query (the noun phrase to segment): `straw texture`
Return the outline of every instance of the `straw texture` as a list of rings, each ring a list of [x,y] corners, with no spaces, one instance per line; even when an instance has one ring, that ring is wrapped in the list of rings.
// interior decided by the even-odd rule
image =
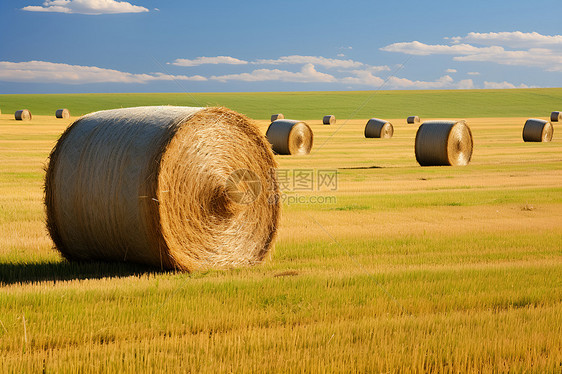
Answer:
[[[293,120],[278,120],[271,123],[266,133],[267,140],[271,143],[274,152],[281,155],[305,155],[310,153],[313,143],[313,133],[309,126],[305,122]]]
[[[550,120],[552,122],[557,122],[562,121],[562,112],[558,111],[554,111],[551,113]]]
[[[278,225],[280,209],[277,184],[272,170],[276,164],[268,143],[247,117],[223,108],[157,107],[141,107],[103,111],[89,114],[77,120],[64,132],[51,153],[45,181],[45,198],[48,230],[57,248],[68,260],[128,261],[153,265],[164,269],[195,270],[250,265],[261,262],[272,246]]]
[[[365,138],[391,138],[394,132],[392,124],[384,120],[375,118],[371,118],[366,124],[364,132]]]
[[[271,115],[271,122],[275,121],[279,119],[283,119],[285,118],[283,114],[281,113],[277,113],[279,114],[275,114]]]
[[[16,111],[14,115],[16,120],[31,120],[32,118],[31,112],[27,109],[22,109],[24,110],[20,110]]]
[[[326,125],[331,125],[336,123],[336,119],[334,115],[327,115],[323,117],[323,124]]]
[[[411,116],[407,117],[407,123],[409,124],[413,124],[420,123],[420,119],[419,116]]]
[[[467,165],[470,161],[473,150],[473,140],[471,130],[464,121],[425,121],[418,129],[415,141],[415,151],[416,159],[421,166],[426,166],[447,165],[458,166]]]
[[[551,142],[553,135],[553,127],[551,123],[544,120],[538,119],[528,119],[525,124],[523,130],[522,137],[525,142]]]
[[[56,118],[69,118],[70,116],[69,110],[65,108],[64,109],[60,109],[56,110],[55,114]]]

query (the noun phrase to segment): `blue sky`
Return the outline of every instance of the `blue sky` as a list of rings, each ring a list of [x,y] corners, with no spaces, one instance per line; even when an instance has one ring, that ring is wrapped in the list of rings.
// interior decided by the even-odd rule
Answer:
[[[215,92],[340,90],[562,87],[562,30],[560,19],[562,4],[561,0],[513,1],[367,1],[216,1],[197,2],[177,0],[1,0],[0,5],[0,93],[150,92]]]

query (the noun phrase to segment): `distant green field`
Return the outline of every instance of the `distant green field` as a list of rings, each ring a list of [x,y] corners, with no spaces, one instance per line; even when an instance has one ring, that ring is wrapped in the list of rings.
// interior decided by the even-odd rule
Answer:
[[[0,95],[0,109],[4,114],[25,108],[37,115],[53,115],[56,109],[64,107],[69,109],[74,116],[81,115],[98,110],[145,105],[224,106],[245,114],[253,119],[268,119],[272,113],[283,112],[287,118],[317,119],[328,113],[345,119],[378,117],[387,118],[400,118],[415,114],[424,117],[450,117],[454,118],[475,117],[547,117],[551,111],[562,109],[562,88],[543,88],[537,89],[485,90],[434,90],[412,91],[364,91],[320,92],[246,93],[141,93],[106,94],[63,94],[41,95]]]

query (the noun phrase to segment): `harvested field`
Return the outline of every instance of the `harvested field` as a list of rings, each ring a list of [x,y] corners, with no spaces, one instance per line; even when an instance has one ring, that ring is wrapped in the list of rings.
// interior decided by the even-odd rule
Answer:
[[[134,372],[151,367],[156,371],[259,372],[315,371],[366,372],[419,371],[503,371],[558,372],[562,361],[562,251],[562,139],[556,131],[550,143],[524,143],[520,128],[527,118],[465,118],[472,131],[474,148],[470,164],[463,167],[418,167],[414,153],[415,126],[407,125],[403,117],[387,118],[394,126],[394,137],[379,143],[362,137],[367,118],[348,120],[339,115],[336,125],[324,126],[321,119],[306,121],[314,133],[314,147],[308,156],[278,156],[283,211],[275,249],[263,265],[233,270],[186,273],[164,272],[136,265],[97,263],[66,263],[53,248],[44,225],[43,194],[44,163],[58,136],[75,117],[63,122],[50,115],[37,115],[24,127],[9,114],[0,115],[0,333],[0,372],[106,371]],[[269,125],[269,114],[257,123],[264,135]],[[306,174],[312,169],[313,186],[308,190]]]

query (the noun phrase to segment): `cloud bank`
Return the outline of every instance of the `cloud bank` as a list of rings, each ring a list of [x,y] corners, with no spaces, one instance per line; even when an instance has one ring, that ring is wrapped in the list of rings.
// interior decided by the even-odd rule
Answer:
[[[539,68],[551,72],[562,72],[562,35],[542,35],[538,33],[524,33],[518,31],[514,32],[488,33],[470,33],[463,37],[444,38],[453,44],[427,44],[417,41],[393,43],[380,49],[389,52],[397,52],[406,54],[422,56],[437,55],[453,55],[453,61],[491,62],[496,64]],[[514,50],[506,48],[521,48]],[[483,48],[476,45],[484,45]]]
[[[213,76],[209,79],[225,82],[232,80],[249,82],[266,81],[297,82],[305,83],[320,82],[337,82],[336,78],[330,74],[322,73],[316,70],[314,65],[309,63],[303,66],[300,72],[293,72],[276,69],[259,69],[255,70],[250,73],[232,74],[229,75]]]
[[[197,75],[193,76],[177,75],[171,75],[160,73],[136,74],[91,66],[87,66],[73,65],[40,61],[19,62],[15,62],[0,61],[0,81],[19,82],[47,83],[82,84],[93,83],[147,83],[153,81],[171,81],[175,80],[188,81],[206,81],[207,78]]]
[[[391,69],[387,66],[373,66],[349,59],[345,60],[341,59],[328,58],[320,56],[312,56],[293,55],[289,56],[282,56],[276,59],[258,59],[251,62],[228,56],[204,57],[198,57],[194,59],[177,59],[172,62],[167,63],[175,66],[190,67],[209,64],[247,65],[245,64],[260,65],[302,65],[311,64],[330,69],[335,69],[346,70],[360,68],[368,69],[371,71],[386,71]]]
[[[536,32],[526,33],[517,31],[513,32],[485,33],[470,32],[464,37],[454,37],[450,38],[454,43],[463,42],[473,43],[483,45],[500,45],[515,48],[531,48],[539,46],[562,46],[562,35],[555,35],[551,36],[547,35],[542,35]]]
[[[365,64],[350,59],[346,60],[338,59],[327,58],[319,56],[308,56],[292,55],[290,56],[283,56],[277,59],[259,59],[252,63],[255,64],[271,65],[294,64],[313,64],[318,66],[322,66],[326,68],[355,68],[365,66]]]
[[[202,65],[239,65],[248,71],[229,74],[217,74],[209,76],[195,75],[175,75],[159,72],[139,74],[92,66],[73,65],[40,61],[18,62],[0,61],[0,81],[69,84],[106,83],[131,83],[144,84],[154,81],[212,81],[224,83],[233,82],[288,82],[300,84],[314,83],[321,84],[338,84],[350,88],[355,87],[361,89],[462,89],[485,88],[528,88],[525,84],[517,85],[506,81],[500,82],[486,81],[478,88],[472,79],[455,80],[450,74],[455,74],[458,70],[450,68],[445,70],[447,74],[433,80],[419,80],[396,76],[396,72],[381,74],[391,69],[387,66],[372,66],[358,61],[327,58],[320,56],[305,56],[293,55],[280,57],[276,59],[260,59],[253,61],[248,61],[229,56],[199,57],[192,59],[177,59],[167,64],[182,67],[196,67]],[[485,61],[492,57],[487,53],[500,53],[496,46],[481,48],[459,44],[455,46],[431,46],[417,42],[411,43],[396,43],[386,48],[400,51],[408,45],[406,50],[421,54],[444,53],[452,50],[459,54],[453,57],[459,61]],[[297,69],[265,68],[247,69],[260,64],[265,65],[302,65]],[[519,61],[528,57],[524,54],[518,57],[511,55],[511,61]],[[479,72],[467,72],[468,76],[477,76]],[[331,69],[330,73],[320,68]]]
[[[487,89],[505,89],[526,88],[531,88],[531,87],[524,84],[521,84],[517,86],[511,83],[505,81],[501,82],[491,82],[485,81],[484,84],[484,88]]]

